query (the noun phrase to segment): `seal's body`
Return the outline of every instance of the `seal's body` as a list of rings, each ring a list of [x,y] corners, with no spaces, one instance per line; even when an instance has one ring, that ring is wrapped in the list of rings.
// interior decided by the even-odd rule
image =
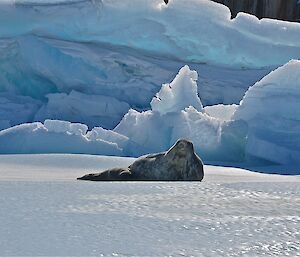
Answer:
[[[156,154],[152,154],[139,158],[127,168],[119,168],[107,170],[100,173],[86,175],[78,179],[84,180],[103,181],[200,181],[204,178],[203,164],[200,158],[195,154],[193,144],[187,140],[179,140],[166,152]]]

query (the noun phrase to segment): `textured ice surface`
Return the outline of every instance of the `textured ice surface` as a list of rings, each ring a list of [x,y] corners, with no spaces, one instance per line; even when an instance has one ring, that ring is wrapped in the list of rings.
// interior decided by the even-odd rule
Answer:
[[[0,153],[84,153],[95,154],[122,155],[122,149],[119,148],[117,144],[110,141],[106,141],[102,139],[88,138],[86,133],[87,129],[87,125],[71,123],[66,121],[45,120],[44,124],[39,122],[19,125],[5,130],[0,131]]]
[[[186,108],[192,106],[196,109],[201,112],[203,108],[202,104],[197,94],[197,83],[198,75],[196,71],[191,71],[187,65],[180,69],[178,74],[173,81],[169,84],[163,84],[161,89],[151,101],[151,106],[152,110],[158,112],[162,115],[168,113],[177,112]]]
[[[300,70],[300,61],[294,60],[274,71],[250,88],[245,95],[233,118],[236,120],[240,119],[246,121],[249,127],[246,150],[247,154],[281,164],[296,163],[300,163]]]
[[[105,43],[117,46],[128,47],[150,53],[186,61],[213,63],[241,67],[259,67],[282,64],[290,59],[299,57],[300,27],[298,23],[283,22],[267,19],[259,20],[253,16],[246,14],[239,14],[236,19],[230,20],[231,15],[228,7],[205,0],[172,0],[167,7],[159,0],[114,0],[94,1],[85,0],[81,1],[62,1],[54,2],[48,1],[48,4],[43,4],[39,1],[7,1],[15,4],[1,4],[1,24],[7,24],[0,29],[0,37],[9,38],[29,34],[72,41]]]
[[[210,116],[218,119],[222,121],[228,121],[232,120],[234,114],[238,106],[237,104],[227,105],[220,104],[218,105],[207,106],[204,108],[204,112],[208,114]]]
[[[133,108],[144,109],[150,108],[150,102],[152,98],[159,90],[162,83],[170,82],[175,76],[177,71],[186,63],[179,60],[174,61],[164,57],[150,56],[143,52],[131,49],[103,44],[75,42],[26,35],[17,38],[0,40],[0,92],[14,96],[28,96],[26,102],[28,109],[31,104],[30,112],[34,115],[18,117],[17,113],[8,114],[0,116],[0,120],[9,120],[12,126],[23,122],[42,121],[48,118],[57,119],[66,119],[70,121],[86,123],[89,127],[98,126],[113,128],[127,110],[129,106]],[[231,104],[239,102],[247,89],[263,76],[268,73],[268,69],[260,70],[244,70],[223,68],[200,64],[190,63],[191,67],[199,72],[200,89],[204,105],[219,103]],[[99,115],[108,99],[113,103],[116,110],[107,116]],[[76,99],[80,96],[84,106]],[[12,119],[13,115],[18,119]],[[67,102],[70,107],[66,107]]]
[[[124,104],[118,105],[118,112],[109,113],[111,118],[104,116],[99,117],[99,109],[91,111],[92,115],[87,115],[87,107],[95,104],[92,96],[102,102],[98,105],[106,104],[105,97],[113,97],[115,102],[125,102],[132,108],[140,110],[149,109],[151,99],[158,91],[162,83],[170,82],[178,69],[187,64],[198,71],[201,88],[202,101],[204,105],[239,103],[247,88],[267,74],[271,67],[280,65],[293,58],[299,58],[299,24],[269,20],[258,20],[252,16],[241,13],[235,20],[230,20],[229,10],[224,6],[205,0],[172,0],[167,7],[163,5],[161,0],[116,0],[94,1],[87,0],[23,1],[6,0],[0,3],[0,24],[4,24],[0,28],[0,92],[30,97],[40,101],[38,105],[27,98],[27,110],[35,115],[27,115],[13,119],[17,112],[0,117],[1,128],[26,122],[43,121],[48,118],[61,119],[84,123],[92,127],[96,125],[112,129],[127,110]],[[91,100],[75,119],[72,109],[79,111],[81,105],[72,101],[71,108],[63,108],[58,96],[65,96],[69,102],[71,91],[84,94],[85,101]]]
[[[113,97],[98,95],[88,95],[74,91],[69,94],[62,93],[50,94],[47,95],[48,103],[41,108],[34,116],[34,120],[55,119],[60,119],[75,122],[81,122],[87,124],[91,128],[101,125],[106,128],[111,128],[115,127],[129,109],[130,108],[127,103],[119,101]]]
[[[188,66],[184,66],[180,71],[172,83],[163,85],[161,91],[153,99],[151,103],[153,110],[143,112],[139,112],[131,109],[113,131],[107,130],[97,127],[87,133],[87,129],[86,125],[81,125],[63,121],[47,120],[43,123],[34,123],[17,126],[0,132],[0,153],[37,153],[56,152],[101,154],[116,155],[132,155],[137,156],[143,154],[154,152],[165,151],[180,138],[186,138],[193,141],[197,150],[205,159],[214,160],[221,155],[218,151],[221,140],[221,126],[223,122],[204,113],[201,101],[197,93],[197,75],[196,71],[191,71]],[[80,95],[75,94],[79,102]]]
[[[38,109],[41,104],[41,102],[37,100],[31,99],[33,98],[27,96],[23,96],[7,93],[0,93],[0,130],[22,123],[28,122],[29,120],[33,120],[33,118]]]
[[[292,165],[299,162],[299,137],[299,98],[299,61],[292,61],[276,70],[249,89],[240,105],[216,105],[203,108],[198,94],[196,79],[198,74],[187,66],[181,69],[175,79],[169,84],[164,84],[161,90],[153,99],[151,103],[153,109],[146,111],[129,110],[118,125],[112,131],[97,126],[87,133],[87,126],[63,121],[47,121],[43,124],[35,123],[17,126],[0,132],[0,153],[7,153],[82,153],[133,156],[156,152],[165,151],[180,138],[185,138],[192,141],[198,154],[206,161],[229,162],[248,162],[253,165],[259,163],[269,164],[269,162]]]
[[[74,180],[75,178],[90,171],[98,171],[112,167],[129,165],[134,159],[73,155],[14,155],[12,156],[0,156],[0,241],[1,255],[8,256],[158,256],[240,256],[244,257],[271,256],[299,256],[300,248],[300,221],[299,217],[300,199],[299,177],[293,176],[276,176],[255,173],[240,169],[209,166],[205,166],[206,176],[202,183],[92,183]]]

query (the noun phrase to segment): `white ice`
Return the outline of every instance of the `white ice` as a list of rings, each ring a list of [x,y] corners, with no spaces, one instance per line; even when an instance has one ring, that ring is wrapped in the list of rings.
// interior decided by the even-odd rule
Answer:
[[[85,124],[77,124],[64,121],[48,120],[43,123],[35,123],[20,125],[0,132],[0,153],[77,153],[100,154],[123,156],[138,156],[149,153],[165,151],[180,138],[190,139],[194,144],[196,151],[205,162],[227,162],[242,163],[234,165],[252,165],[288,164],[295,167],[289,174],[297,174],[297,163],[299,163],[299,125],[297,121],[300,115],[298,98],[299,90],[299,61],[292,61],[276,70],[249,89],[240,105],[216,105],[203,108],[197,88],[197,73],[186,66],[181,69],[175,79],[169,84],[164,84],[161,90],[153,99],[151,103],[152,109],[147,111],[139,111],[130,109],[113,131],[96,126],[90,132]]]
[[[51,38],[61,39],[69,41],[94,42],[126,47],[162,56],[200,63],[204,62],[239,67],[262,67],[283,64],[292,58],[299,58],[300,24],[267,19],[259,20],[254,16],[242,13],[232,20],[229,9],[222,5],[206,0],[171,0],[168,6],[162,5],[162,0],[111,0],[93,1],[85,0],[81,1],[67,0],[55,2],[49,1],[43,4],[39,1],[14,1],[9,4],[1,4],[1,24],[7,24],[0,29],[0,36],[4,38],[11,38],[31,34]]]
[[[177,70],[186,64],[198,71],[201,84],[202,104],[206,105],[238,103],[248,88],[274,68],[292,59],[300,58],[299,24],[266,19],[260,20],[251,15],[241,14],[231,21],[229,9],[221,5],[205,0],[172,0],[167,7],[162,4],[162,0],[118,0],[76,1],[70,0],[48,1],[7,0],[0,3],[0,24],[4,24],[0,28],[0,91],[14,96],[27,96],[26,101],[27,112],[20,118],[15,111],[6,111],[0,118],[0,129],[26,122],[41,121],[48,119],[65,119],[69,121],[85,123],[91,128],[96,125],[111,129],[121,120],[121,116],[128,111],[128,106],[140,110],[149,109],[151,99],[159,89],[162,83],[170,82],[174,77]],[[99,115],[108,99],[115,103],[116,110],[109,112],[107,117]],[[77,101],[73,101],[72,92],[77,92],[84,98],[85,108]],[[71,108],[65,108],[63,101],[70,103]],[[18,98],[11,104],[20,104]],[[75,120],[74,109],[78,114]],[[13,98],[9,96],[8,102]]]
[[[196,109],[201,112],[203,108],[203,106],[197,94],[197,85],[198,75],[196,71],[191,71],[187,65],[180,69],[180,70],[173,81],[169,84],[163,84],[160,90],[152,100],[150,104],[152,110],[158,112],[162,115],[167,113],[178,112],[190,106],[192,106]]]
[[[246,149],[246,153],[251,156],[283,164],[296,163],[300,163],[300,70],[300,61],[293,60],[269,74],[247,91],[236,112],[232,118],[236,120],[240,119],[247,122],[249,128]]]

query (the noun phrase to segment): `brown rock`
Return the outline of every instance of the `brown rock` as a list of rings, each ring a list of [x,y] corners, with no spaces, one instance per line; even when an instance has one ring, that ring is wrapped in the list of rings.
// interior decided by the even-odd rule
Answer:
[[[240,12],[244,12],[252,14],[260,18],[270,18],[291,21],[300,21],[300,5],[297,0],[212,0],[223,4],[229,7],[232,13],[232,17],[234,17]]]

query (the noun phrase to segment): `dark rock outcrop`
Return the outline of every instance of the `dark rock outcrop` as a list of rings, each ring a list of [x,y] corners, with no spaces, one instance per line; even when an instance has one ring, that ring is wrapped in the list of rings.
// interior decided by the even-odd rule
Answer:
[[[232,13],[232,17],[236,16],[238,12],[244,12],[252,14],[260,18],[270,18],[282,20],[292,21],[296,21],[300,22],[300,2],[297,0],[212,0],[223,4],[229,7]]]

